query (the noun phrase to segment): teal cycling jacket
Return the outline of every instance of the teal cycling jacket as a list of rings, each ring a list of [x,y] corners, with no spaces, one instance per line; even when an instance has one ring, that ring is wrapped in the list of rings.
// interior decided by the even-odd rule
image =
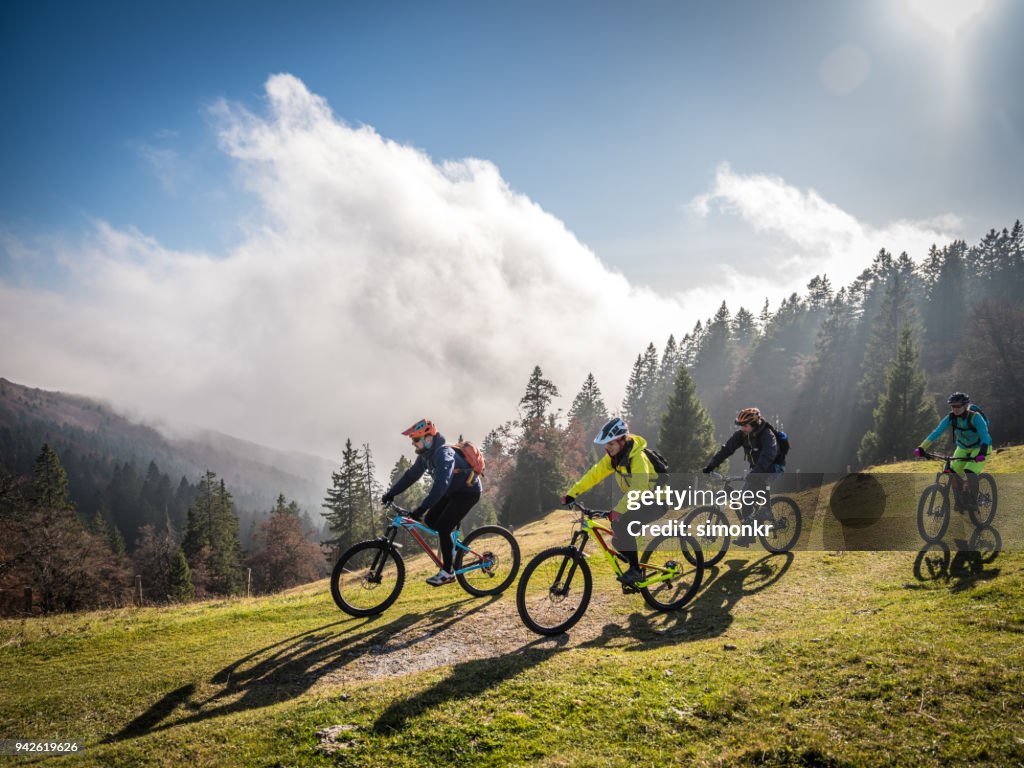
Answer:
[[[951,427],[951,421],[956,421],[953,425],[955,439],[957,446],[966,449],[972,449],[981,446],[990,446],[992,442],[985,419],[978,413],[968,412],[962,417],[956,417],[951,413],[947,414],[931,434],[922,442],[921,447],[926,449]]]

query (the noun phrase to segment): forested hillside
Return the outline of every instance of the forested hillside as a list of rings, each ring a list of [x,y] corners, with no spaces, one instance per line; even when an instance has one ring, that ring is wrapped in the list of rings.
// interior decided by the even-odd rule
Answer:
[[[117,413],[111,406],[83,397],[25,387],[0,378],[0,467],[17,476],[29,476],[44,442],[54,449],[67,473],[70,496],[83,519],[90,519],[98,512],[120,531],[130,551],[134,548],[139,528],[146,525],[162,525],[167,518],[178,531],[184,528],[187,510],[195,497],[200,479],[208,469],[217,473],[230,489],[239,513],[243,540],[247,544],[253,525],[266,518],[280,493],[296,501],[309,516],[310,525],[320,526],[319,508],[333,464],[325,459],[270,449],[212,432],[172,438]]]

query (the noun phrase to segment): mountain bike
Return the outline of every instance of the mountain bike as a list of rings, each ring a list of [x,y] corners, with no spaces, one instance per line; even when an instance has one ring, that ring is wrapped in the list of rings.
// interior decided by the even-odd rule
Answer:
[[[966,480],[951,469],[951,462],[965,460],[961,458],[923,452],[923,458],[941,461],[944,468],[936,473],[935,482],[925,488],[919,500],[917,515],[918,531],[926,543],[935,543],[942,539],[950,523],[951,496],[958,513],[964,513],[960,495],[965,489]],[[966,511],[973,525],[977,528],[989,526],[995,516],[998,499],[997,487],[993,475],[982,473],[977,476],[979,482],[976,505],[967,505]]]
[[[544,635],[560,634],[575,625],[584,615],[592,596],[593,578],[584,549],[592,536],[620,578],[628,561],[605,540],[612,535],[612,529],[605,521],[614,518],[612,512],[589,509],[574,500],[569,507],[578,513],[569,546],[548,548],[527,563],[517,589],[517,609],[524,624],[534,632]],[[650,540],[639,561],[646,578],[632,586],[622,585],[625,593],[639,592],[650,607],[660,611],[676,610],[690,602],[697,593],[703,579],[704,563],[699,544],[690,536],[662,536]]]
[[[759,534],[758,538],[766,550],[775,554],[787,553],[798,540],[802,527],[802,518],[799,506],[792,498],[785,496],[772,496],[768,485],[765,490],[768,495],[768,503],[757,508],[745,517],[740,510],[733,510],[739,525],[753,525],[757,522],[771,530],[766,534]],[[718,505],[704,505],[696,508],[686,516],[685,521],[691,534],[699,532],[698,526],[704,526],[702,534],[696,534],[705,558],[705,567],[715,565],[724,557],[732,542],[729,519],[725,511]],[[728,477],[712,471],[708,476],[722,483],[723,488],[730,496],[734,490],[733,483],[746,480],[741,476]]]
[[[400,530],[408,531],[411,536],[440,568],[443,563],[421,534],[438,535],[435,531],[412,517],[410,512],[392,503],[385,506],[385,516],[392,515],[385,533],[377,539],[359,542],[343,553],[333,568],[330,583],[332,597],[341,610],[357,618],[382,613],[397,599],[405,583],[405,563],[395,538]],[[458,527],[453,531],[454,555],[453,566],[457,581],[472,596],[485,596],[500,594],[514,581],[520,567],[520,552],[518,544],[511,532],[499,526],[490,525],[477,528],[461,539]]]

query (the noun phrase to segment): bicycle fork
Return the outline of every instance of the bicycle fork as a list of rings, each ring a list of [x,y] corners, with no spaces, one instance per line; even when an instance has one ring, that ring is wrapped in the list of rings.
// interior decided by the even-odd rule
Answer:
[[[398,555],[397,549],[402,545],[396,544],[394,540],[397,534],[397,528],[390,525],[385,534],[378,539],[385,545],[378,549],[367,575],[367,579],[370,583],[379,584],[381,581],[381,574],[388,555],[395,549],[395,554]]]
[[[554,581],[549,590],[551,594],[563,597],[568,594],[568,589],[571,582],[579,565],[578,559],[570,554],[564,558],[555,577]],[[571,550],[582,556],[588,537],[586,531],[575,531],[569,546]]]

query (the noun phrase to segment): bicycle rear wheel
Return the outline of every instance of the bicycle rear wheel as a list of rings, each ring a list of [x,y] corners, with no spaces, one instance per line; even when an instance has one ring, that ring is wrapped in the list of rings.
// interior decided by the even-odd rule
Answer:
[[[640,588],[641,595],[651,607],[661,611],[677,610],[691,601],[697,593],[702,582],[704,571],[703,553],[697,539],[691,536],[658,536],[649,543],[640,560],[641,566],[656,566],[656,569],[646,568],[647,578],[655,578],[668,572],[671,577]]]
[[[941,540],[947,529],[950,521],[950,508],[949,499],[942,484],[935,483],[926,487],[920,497],[917,514],[917,523],[919,532],[926,543],[935,543]]]
[[[354,545],[341,555],[332,572],[330,583],[331,594],[335,602],[342,611],[356,617],[370,616],[383,612],[396,600],[404,585],[405,569],[403,560],[397,551],[382,541],[364,541]]]
[[[543,551],[527,564],[517,587],[517,608],[522,621],[530,630],[543,635],[556,635],[566,631],[580,621],[588,606],[592,592],[592,573],[581,553],[571,547],[560,547]]]
[[[755,519],[767,525],[772,525],[769,533],[758,537],[765,549],[772,553],[777,554],[788,552],[795,544],[799,538],[802,527],[802,517],[799,507],[793,499],[783,496],[775,496],[770,499],[770,509],[767,515],[763,510]]]
[[[514,581],[520,567],[520,551],[517,541],[509,531],[499,526],[484,526],[473,531],[461,542],[467,549],[458,549],[454,562],[456,572],[466,567],[474,569],[456,575],[458,582],[466,591],[475,596],[484,596],[500,594]]]
[[[989,473],[981,473],[978,478],[977,510],[969,510],[969,516],[974,526],[980,528],[990,525],[995,516],[998,499],[998,492],[994,478]]]
[[[721,561],[727,552],[731,543],[731,538],[728,532],[729,521],[726,515],[720,508],[713,506],[704,506],[694,509],[685,519],[685,523],[689,526],[687,530],[696,538],[704,557],[703,564],[705,568],[711,567]],[[682,553],[692,565],[696,565],[696,561],[690,559],[692,553],[688,549]]]

